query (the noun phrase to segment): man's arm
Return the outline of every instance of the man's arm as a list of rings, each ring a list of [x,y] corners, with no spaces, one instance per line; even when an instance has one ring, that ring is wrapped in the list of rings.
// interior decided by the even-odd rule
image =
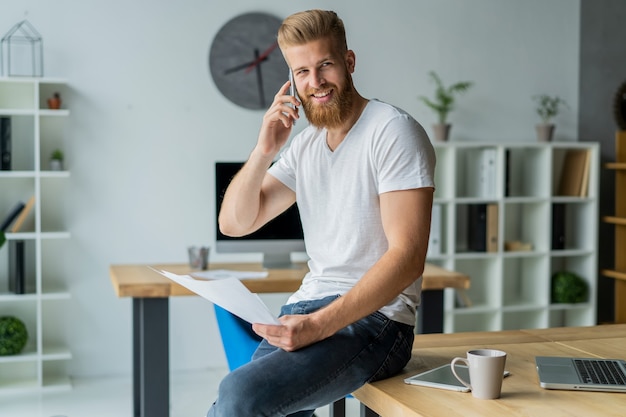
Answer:
[[[286,94],[290,83],[286,82],[276,95],[272,104],[264,116],[257,143],[249,158],[240,171],[233,179],[228,187],[223,200],[218,220],[220,231],[227,236],[241,236],[249,234],[257,230],[266,223],[291,206],[295,201],[295,193],[279,181],[266,172],[275,157],[287,141],[292,128],[292,121],[297,118],[297,110],[293,110],[299,102],[292,96]]]
[[[386,252],[350,291],[323,309],[307,315],[281,316],[281,325],[253,325],[254,330],[271,344],[289,351],[293,351],[328,337],[332,335],[342,328],[382,308],[423,274],[430,228],[430,223],[434,188],[423,188],[385,193],[380,196],[382,222],[389,246]]]
[[[228,187],[224,197],[218,219],[220,231],[227,236],[241,236],[249,234],[255,231],[291,206],[295,201],[295,193],[275,178],[267,173],[271,160],[265,162],[264,158],[255,156],[253,152],[249,159],[233,179]]]

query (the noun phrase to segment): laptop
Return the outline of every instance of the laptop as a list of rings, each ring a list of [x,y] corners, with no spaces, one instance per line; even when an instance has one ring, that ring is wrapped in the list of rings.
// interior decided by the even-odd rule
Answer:
[[[572,390],[618,392],[626,392],[626,361],[617,359],[582,358],[537,356],[535,360],[541,388],[549,389]]]

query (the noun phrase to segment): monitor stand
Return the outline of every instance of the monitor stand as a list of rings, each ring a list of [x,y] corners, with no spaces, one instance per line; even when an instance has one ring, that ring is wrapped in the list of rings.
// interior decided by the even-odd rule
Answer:
[[[271,254],[265,253],[263,255],[263,267],[267,269],[299,269],[302,267],[294,263],[291,260],[291,253],[275,253]]]

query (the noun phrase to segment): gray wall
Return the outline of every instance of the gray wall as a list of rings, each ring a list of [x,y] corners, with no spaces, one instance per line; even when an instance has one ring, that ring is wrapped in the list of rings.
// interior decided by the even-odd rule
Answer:
[[[578,122],[578,137],[584,141],[595,141],[601,143],[601,159],[603,163],[615,161],[615,133],[617,126],[612,116],[613,100],[617,89],[626,79],[626,3],[622,0],[581,0],[579,109]],[[613,279],[600,276],[598,288],[598,318],[600,322],[613,320]],[[599,258],[599,267],[610,268],[614,265],[614,226],[600,223]],[[602,170],[600,188],[600,215],[614,215],[615,189],[614,173],[607,170]]]
[[[259,9],[283,17],[298,10],[315,7],[335,9],[346,21],[350,45],[357,55],[355,82],[364,96],[385,100],[406,109],[428,128],[437,118],[416,99],[419,94],[433,94],[426,72],[434,68],[447,83],[472,79],[476,86],[458,101],[458,109],[452,114],[453,140],[535,141],[534,125],[537,121],[531,96],[540,93],[559,94],[571,107],[557,118],[557,140],[573,141],[578,138],[580,0],[420,0],[272,1],[260,6],[258,1],[149,0],[3,0],[0,15],[0,33],[4,33],[26,15],[44,38],[46,76],[67,78],[73,91],[64,99],[71,110],[66,153],[71,176],[68,223],[72,238],[59,262],[73,297],[67,303],[65,323],[55,330],[71,347],[74,357],[68,368],[73,375],[129,374],[131,367],[131,300],[116,298],[107,273],[111,263],[185,262],[187,244],[214,244],[213,161],[245,159],[254,144],[263,113],[236,107],[221,96],[208,75],[207,55],[211,40],[221,25],[238,13]],[[225,365],[210,304],[194,297],[171,300],[171,368],[186,369]],[[229,256],[213,255],[215,261],[258,260],[259,256]],[[285,299],[284,294],[263,297],[274,307]]]

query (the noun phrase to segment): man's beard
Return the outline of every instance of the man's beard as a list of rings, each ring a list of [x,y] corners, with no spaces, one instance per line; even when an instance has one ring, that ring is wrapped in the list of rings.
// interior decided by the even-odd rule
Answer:
[[[339,126],[344,123],[352,108],[354,101],[354,90],[349,76],[346,77],[345,89],[340,91],[336,85],[332,84],[325,84],[316,89],[310,89],[304,97],[301,97],[302,106],[306,117],[310,124],[318,128],[334,128]],[[333,97],[331,101],[327,103],[319,105],[314,103],[314,99],[309,96],[318,91],[326,91],[330,89],[333,89]]]

